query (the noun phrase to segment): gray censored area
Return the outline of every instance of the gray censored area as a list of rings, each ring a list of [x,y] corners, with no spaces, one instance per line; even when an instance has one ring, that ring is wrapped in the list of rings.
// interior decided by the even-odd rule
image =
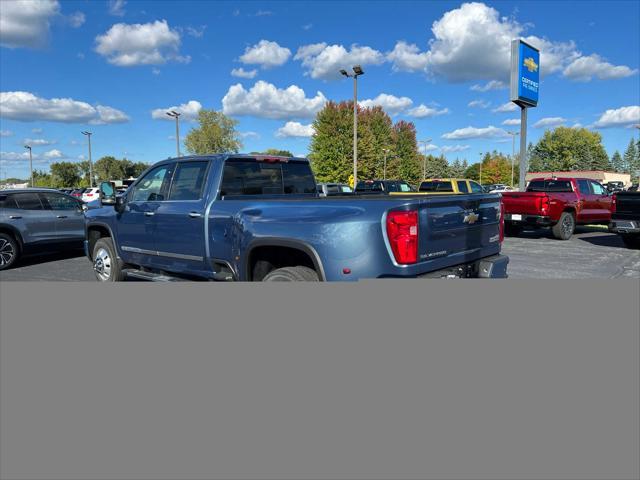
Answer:
[[[493,281],[425,280],[366,281],[355,284],[127,284],[7,282],[0,283],[0,476],[4,479],[277,479],[638,479],[640,472],[640,304],[639,280],[572,281],[548,280]]]
[[[619,236],[608,232],[603,227],[578,226],[575,234],[569,241],[561,241],[554,239],[548,230],[525,231],[518,237],[506,237],[501,252],[509,257],[508,274],[510,278],[552,278],[577,279],[640,278],[640,250],[627,249]],[[90,261],[83,255],[82,250],[71,251],[31,256],[22,260],[18,265],[8,270],[0,271],[0,281],[96,281]]]

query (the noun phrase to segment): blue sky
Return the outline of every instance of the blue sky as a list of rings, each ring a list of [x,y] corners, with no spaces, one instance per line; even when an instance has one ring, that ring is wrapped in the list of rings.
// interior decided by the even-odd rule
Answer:
[[[508,102],[509,40],[520,36],[541,49],[540,106],[529,111],[528,140],[537,141],[546,127],[583,125],[600,131],[609,154],[623,149],[638,130],[632,127],[640,122],[640,1],[542,2],[322,2],[104,1],[6,0],[0,6],[0,83],[1,177],[26,177],[29,169],[24,142],[32,143],[36,168],[45,168],[54,160],[80,161],[88,152],[81,130],[92,130],[93,159],[109,154],[152,163],[175,154],[174,124],[163,112],[173,106],[182,112],[181,137],[195,124],[189,121],[201,107],[221,110],[238,120],[245,151],[279,148],[306,155],[313,116],[326,100],[351,99],[352,83],[337,72],[360,62],[366,73],[359,81],[359,98],[365,105],[380,104],[394,117],[415,122],[420,140],[432,139],[428,148],[433,153],[477,161],[481,152],[494,149],[511,153],[511,138],[504,132],[518,130],[519,111],[501,111]]]

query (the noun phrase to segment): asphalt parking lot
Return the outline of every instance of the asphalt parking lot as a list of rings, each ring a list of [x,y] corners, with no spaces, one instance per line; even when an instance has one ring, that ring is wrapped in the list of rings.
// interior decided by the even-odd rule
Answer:
[[[597,278],[640,278],[640,250],[627,249],[618,236],[607,232],[605,227],[578,227],[575,235],[569,241],[560,241],[553,238],[549,231],[525,231],[518,237],[507,237],[503,245],[503,252],[510,257],[509,278],[570,278],[574,279]],[[0,281],[95,281],[90,262],[84,256],[82,250],[73,250],[65,252],[51,252],[24,258],[12,269],[0,272]]]

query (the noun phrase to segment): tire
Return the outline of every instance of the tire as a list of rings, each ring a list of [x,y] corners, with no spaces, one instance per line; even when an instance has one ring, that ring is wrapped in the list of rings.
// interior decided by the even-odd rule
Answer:
[[[552,232],[555,238],[562,240],[569,240],[573,234],[575,230],[575,218],[571,212],[563,212],[560,217],[559,221],[552,227]]]
[[[113,245],[112,239],[108,237],[102,237],[95,242],[92,254],[94,272],[98,281],[105,282],[114,282],[124,280],[124,276]]]
[[[270,272],[264,277],[262,281],[267,282],[275,281],[290,282],[318,282],[319,280],[318,274],[312,269],[304,266],[298,266],[294,267],[285,267],[274,270]]]
[[[516,225],[509,223],[505,223],[504,226],[504,231],[506,236],[517,236],[521,233],[523,229],[521,225]]]
[[[626,247],[632,249],[640,249],[640,235],[639,235],[622,234],[621,237]]]
[[[20,256],[19,244],[13,236],[5,233],[0,233],[0,270],[8,269],[12,267]]]

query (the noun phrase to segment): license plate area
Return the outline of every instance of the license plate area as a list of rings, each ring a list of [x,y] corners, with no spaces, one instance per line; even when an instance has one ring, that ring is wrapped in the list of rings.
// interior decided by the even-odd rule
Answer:
[[[507,216],[507,220],[516,221],[522,221],[522,214],[508,214]]]

